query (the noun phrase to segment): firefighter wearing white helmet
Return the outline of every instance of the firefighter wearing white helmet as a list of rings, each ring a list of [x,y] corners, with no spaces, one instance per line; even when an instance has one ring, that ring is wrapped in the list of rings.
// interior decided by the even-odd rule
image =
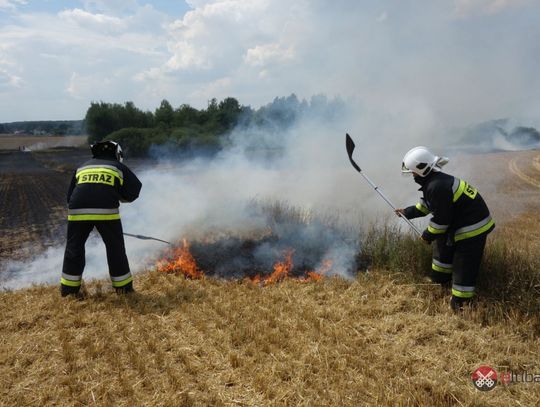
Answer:
[[[133,291],[133,280],[125,250],[122,226],[120,218],[119,206],[120,202],[131,202],[138,198],[142,185],[134,173],[124,164],[122,150],[119,144],[113,141],[105,141],[92,144],[91,149],[93,158],[85,163],[74,172],[67,195],[68,207],[68,224],[67,239],[60,286],[62,296],[79,293],[82,281],[82,276],[85,264],[85,243],[91,231],[96,228],[105,243],[107,259],[112,286],[120,293],[125,293]]]
[[[442,167],[448,163],[448,158],[435,155],[426,147],[420,146],[407,151],[402,162],[402,172],[412,174],[423,195],[419,202],[414,206],[396,210],[396,214],[411,219],[431,214],[428,226],[422,233],[422,239],[428,243],[434,242],[431,275],[432,281],[444,285],[452,283],[451,308],[457,311],[474,297],[477,278],[488,234],[494,229],[495,225],[485,201],[475,187],[456,177],[442,172]]]

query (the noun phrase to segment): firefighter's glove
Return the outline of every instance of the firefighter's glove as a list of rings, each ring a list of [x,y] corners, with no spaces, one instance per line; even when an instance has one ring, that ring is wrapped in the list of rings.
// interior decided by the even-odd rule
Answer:
[[[401,208],[399,208],[394,210],[395,214],[399,217],[405,217],[405,210]]]

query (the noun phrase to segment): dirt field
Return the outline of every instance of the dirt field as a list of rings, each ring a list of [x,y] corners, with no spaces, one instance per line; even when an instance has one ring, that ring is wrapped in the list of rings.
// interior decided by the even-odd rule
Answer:
[[[0,135],[0,231],[0,264],[5,260],[15,260],[34,254],[59,241],[65,233],[66,203],[66,193],[72,171],[76,165],[89,157],[85,136],[22,136]]]
[[[0,260],[15,259],[23,257],[30,251],[35,252],[55,243],[57,236],[63,235],[64,221],[66,217],[65,207],[66,193],[70,178],[69,174],[56,171],[46,168],[29,153],[21,152],[5,152],[0,152],[0,228],[3,232],[0,236]],[[27,243],[32,243],[32,247],[24,248]]]
[[[497,224],[495,234],[515,241],[526,242],[522,249],[530,253],[540,251],[540,150],[530,150],[526,151],[499,153],[490,155],[487,160],[485,156],[479,156],[479,163],[476,167],[483,166],[483,171],[477,171],[478,175],[473,181],[490,188],[483,187],[482,194],[486,199]],[[494,184],[493,179],[497,180]]]
[[[87,136],[27,136],[19,135],[15,136],[10,134],[0,134],[0,150],[20,150],[25,148],[33,151],[36,150],[40,150],[57,147],[78,147],[86,145]]]

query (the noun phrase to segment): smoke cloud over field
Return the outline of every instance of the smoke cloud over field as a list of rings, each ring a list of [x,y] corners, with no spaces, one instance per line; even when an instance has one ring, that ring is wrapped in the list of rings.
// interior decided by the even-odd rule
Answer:
[[[197,251],[202,264],[206,264],[219,276],[237,276],[254,268],[271,271],[272,264],[283,259],[288,250],[294,250],[293,259],[296,266],[305,269],[317,269],[326,261],[333,263],[329,273],[351,277],[356,270],[355,257],[360,250],[359,239],[362,229],[378,218],[399,224],[388,206],[350,165],[345,148],[345,132],[349,132],[356,143],[354,159],[398,208],[416,203],[417,189],[411,178],[400,174],[400,166],[403,155],[412,146],[422,144],[432,146],[438,154],[472,152],[480,148],[491,150],[495,140],[489,130],[495,129],[504,136],[504,128],[519,129],[506,132],[508,141],[535,139],[537,133],[535,129],[496,121],[461,130],[462,137],[445,144],[445,132],[437,134],[432,115],[415,104],[392,106],[395,114],[390,116],[351,101],[330,101],[321,107],[298,115],[287,128],[278,129],[269,121],[266,126],[237,127],[227,139],[227,147],[215,156],[177,160],[174,153],[156,148],[158,163],[135,170],[144,185],[140,197],[136,202],[121,206],[124,230],[129,233],[156,237],[178,244],[184,237],[190,241],[207,242],[209,252],[199,243]],[[30,262],[11,262],[5,268],[3,287],[12,288],[37,283],[56,283],[61,270],[64,246],[59,245]],[[163,243],[126,237],[126,247],[133,272],[152,268],[167,247]],[[87,244],[85,279],[108,277],[104,245],[95,234]],[[248,256],[243,253],[242,239],[253,239],[259,237]]]
[[[350,165],[345,148],[345,132],[349,132],[356,143],[354,158],[364,171],[399,208],[416,202],[417,189],[411,178],[400,174],[401,157],[412,146],[422,144],[434,146],[436,153],[472,151],[471,146],[459,139],[444,148],[444,133],[434,138],[436,127],[430,114],[416,105],[401,105],[391,117],[351,101],[340,103],[326,102],[322,108],[297,117],[289,127],[279,130],[270,124],[266,127],[238,127],[227,139],[227,147],[216,156],[176,160],[173,153],[158,149],[158,164],[135,170],[143,184],[140,199],[121,207],[124,230],[129,233],[157,237],[177,244],[184,238],[192,241],[207,242],[209,252],[199,245],[197,251],[202,264],[209,264],[215,274],[227,277],[238,276],[252,268],[271,271],[272,264],[283,259],[287,250],[294,250],[293,259],[296,266],[306,269],[317,269],[325,261],[332,261],[331,274],[353,275],[361,230],[376,219],[399,223],[388,206]],[[61,270],[64,244],[48,250],[33,261],[8,263],[4,275],[8,278],[0,284],[9,289],[34,283],[56,283]],[[167,246],[160,242],[125,238],[128,255],[133,272],[152,268]],[[108,277],[104,245],[95,234],[87,244],[85,279]],[[255,236],[260,239],[248,256],[242,255],[242,244],[235,243]],[[467,139],[485,135],[480,131],[490,126],[484,125],[461,133]],[[487,141],[483,139],[474,146],[488,146]],[[530,128],[527,134],[536,135]]]

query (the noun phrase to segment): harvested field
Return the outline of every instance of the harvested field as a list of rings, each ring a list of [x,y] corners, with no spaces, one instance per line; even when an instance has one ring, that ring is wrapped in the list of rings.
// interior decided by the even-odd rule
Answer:
[[[153,270],[136,275],[137,294],[121,298],[110,291],[108,282],[94,282],[84,286],[84,299],[60,299],[57,287],[39,287],[0,293],[0,331],[0,405],[237,406],[395,406],[499,406],[514,405],[531,406],[540,405],[540,383],[518,380],[526,376],[540,379],[540,319],[539,314],[540,270],[540,187],[539,150],[489,155],[475,159],[465,158],[473,171],[463,177],[481,188],[498,224],[489,240],[476,307],[456,316],[448,308],[449,291],[423,281],[423,263],[430,263],[429,248],[411,237],[397,242],[392,231],[372,236],[370,255],[380,255],[379,263],[352,280],[329,278],[305,282],[285,279],[276,284],[260,285],[252,281],[209,278],[192,279]],[[22,209],[2,198],[11,209],[2,212],[2,223],[9,214],[12,224],[31,226],[31,222],[54,223],[53,217],[42,219],[48,212],[29,213],[34,209],[23,202],[29,197],[54,205],[54,197],[27,178],[32,187],[22,193],[13,173],[2,172],[2,185],[11,185],[5,194],[18,201]],[[39,157],[15,152],[10,163],[26,170],[19,175],[43,179],[47,184],[67,182],[68,175],[43,164]],[[490,365],[500,373],[509,372],[519,377],[505,386],[500,381],[492,391],[481,392],[472,385],[471,374],[479,365]],[[193,254],[215,268],[216,261],[203,253],[212,246],[193,245]],[[24,235],[20,227],[11,239],[21,245],[34,242],[39,233]],[[54,152],[49,152],[45,161],[60,162]],[[66,184],[57,191],[64,200]]]
[[[2,232],[0,239],[0,261],[19,259],[38,252],[48,246],[57,243],[60,236],[64,235],[66,212],[66,193],[70,179],[70,175],[52,170],[45,167],[29,152],[12,152],[0,151],[0,228]]]
[[[0,150],[20,150],[24,148],[34,151],[35,150],[40,150],[57,147],[79,147],[87,144],[87,136],[38,136],[20,135],[0,134]]]

